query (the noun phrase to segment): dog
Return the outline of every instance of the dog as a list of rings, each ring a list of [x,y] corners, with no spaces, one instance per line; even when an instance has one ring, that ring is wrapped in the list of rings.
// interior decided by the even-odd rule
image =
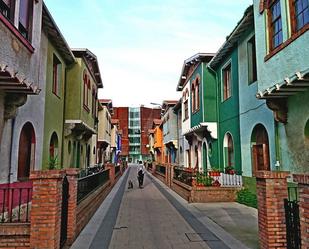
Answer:
[[[132,180],[129,180],[128,183],[128,189],[133,189],[133,184]]]

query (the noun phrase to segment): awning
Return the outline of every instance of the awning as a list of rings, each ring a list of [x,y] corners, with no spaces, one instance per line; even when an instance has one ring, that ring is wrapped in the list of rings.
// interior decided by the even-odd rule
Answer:
[[[256,95],[257,98],[262,99],[270,99],[287,98],[290,96],[295,95],[298,93],[303,92],[308,90],[309,86],[309,68],[306,70],[301,72],[297,72],[293,75],[290,77],[285,78],[285,79],[278,83],[277,83],[263,91],[259,91]]]
[[[206,131],[208,132],[213,139],[217,139],[217,123],[215,122],[203,122],[191,128],[183,133],[184,136],[189,135],[195,133],[200,133]]]
[[[19,76],[17,71],[13,72],[13,70],[9,70],[8,66],[6,65],[0,65],[0,90],[2,90],[8,93],[14,93],[33,94],[31,95],[39,94],[40,90],[36,84],[30,82],[25,78]]]

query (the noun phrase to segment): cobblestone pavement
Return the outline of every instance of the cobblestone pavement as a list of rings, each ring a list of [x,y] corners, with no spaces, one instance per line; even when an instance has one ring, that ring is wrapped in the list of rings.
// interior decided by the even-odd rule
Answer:
[[[235,248],[239,249],[254,248],[245,243],[240,242],[242,238],[232,237],[236,234],[226,232],[227,224],[218,224],[211,219],[215,216],[214,210],[211,217],[205,216],[206,206],[189,204],[153,176],[146,174],[144,181],[144,187],[141,189],[138,188],[136,165],[131,165],[126,173],[117,183],[110,194],[103,203],[92,219],[72,246],[71,249],[83,249],[87,248],[96,249],[162,249],[205,248],[222,249]],[[128,189],[128,180],[132,180],[134,185],[134,189]]]

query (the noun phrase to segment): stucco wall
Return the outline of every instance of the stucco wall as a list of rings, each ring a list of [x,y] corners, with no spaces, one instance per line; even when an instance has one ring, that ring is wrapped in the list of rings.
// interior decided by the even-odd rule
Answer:
[[[270,162],[271,168],[275,168],[276,157],[275,156],[275,151],[274,120],[272,111],[269,110],[266,105],[265,100],[258,100],[255,96],[258,89],[258,83],[257,81],[249,85],[248,66],[248,57],[247,48],[248,40],[250,40],[254,34],[253,29],[252,32],[247,35],[245,35],[239,44],[238,49],[238,59],[239,81],[239,99],[240,125],[241,157],[242,171],[244,176],[252,176],[252,157],[251,138],[254,127],[258,124],[262,124],[266,129],[268,134],[269,144]]]
[[[302,71],[309,68],[309,32],[306,32],[264,63],[264,59],[267,54],[267,46],[266,41],[267,41],[265,24],[266,26],[266,11],[261,15],[259,12],[259,4],[260,0],[254,0],[254,12],[256,32],[256,40],[257,58],[258,68],[259,90],[265,90],[269,87],[283,81],[285,77],[291,76],[298,71]],[[288,31],[286,13],[286,5],[281,0],[281,10],[283,23],[282,24],[284,38],[283,41],[286,41],[288,37]]]
[[[169,114],[169,118],[163,126],[163,132],[164,138],[163,136],[164,144],[172,140],[177,140],[177,117],[172,108],[169,108],[167,112],[164,116],[165,119]]]
[[[41,56],[38,58],[33,60],[36,62],[30,68],[36,68],[37,72],[37,81],[40,85],[41,91],[39,95],[30,95],[28,96],[26,104],[18,108],[17,115],[15,119],[14,132],[13,134],[12,155],[11,159],[12,163],[12,181],[16,180],[17,176],[18,162],[19,140],[20,134],[23,127],[25,123],[30,122],[33,126],[35,134],[35,138],[36,142],[35,147],[35,169],[38,170],[42,168],[43,137],[44,133],[44,124],[45,102],[45,97],[46,91],[45,87],[46,77],[46,65],[47,43],[47,39],[43,32],[40,38],[41,44],[37,48],[37,53]],[[42,23],[38,22],[38,24],[40,28]]]
[[[57,167],[61,168],[63,167],[62,160],[62,146],[63,130],[64,116],[65,78],[65,70],[66,66],[63,60],[52,44],[48,41],[47,63],[46,72],[46,84],[45,105],[44,140],[43,153],[42,168],[48,168],[49,160],[49,154],[50,142],[52,135],[54,132],[57,134],[58,140]],[[62,66],[62,71],[61,88],[59,96],[57,96],[52,92],[53,82],[53,57],[54,53],[60,61]]]
[[[238,67],[238,53],[236,48],[230,55],[226,57],[225,61],[222,62],[217,70],[218,83],[219,109],[219,142],[218,146],[219,156],[219,166],[222,171],[225,167],[224,162],[224,150],[223,143],[225,134],[228,132],[232,135],[234,147],[234,156],[235,168],[239,173],[241,170],[241,161],[240,140],[239,133],[240,135],[239,124],[239,90]],[[231,97],[222,102],[223,95],[221,78],[222,80],[222,69],[231,61],[232,93]]]

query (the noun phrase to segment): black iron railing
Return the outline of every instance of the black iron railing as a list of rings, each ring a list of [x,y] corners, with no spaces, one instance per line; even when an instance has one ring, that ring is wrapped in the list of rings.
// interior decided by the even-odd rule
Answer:
[[[286,228],[287,244],[287,248],[292,249],[300,249],[301,247],[301,236],[300,223],[299,208],[298,201],[294,200],[292,200],[284,199],[284,203],[286,222]]]
[[[83,177],[79,179],[78,180],[78,186],[77,201],[78,203],[84,199],[90,194],[94,191],[99,187],[108,182],[109,178],[109,168],[98,173],[94,173],[94,174]]]
[[[8,186],[0,188],[0,223],[28,223],[30,220],[30,214],[32,195],[32,185],[25,187],[26,186],[20,187],[12,187]]]
[[[120,165],[116,165],[118,166],[115,166],[115,176],[118,176],[120,173]]]
[[[173,177],[174,179],[183,183],[187,185],[192,186],[192,180],[194,176],[195,176],[193,172],[185,168],[179,167],[174,167],[174,172]]]
[[[166,174],[166,167],[162,165],[156,165],[156,172],[157,172],[164,175]]]
[[[80,178],[90,175],[100,172],[105,169],[103,164],[101,165],[102,164],[97,164],[95,165],[90,167],[84,168],[86,169],[81,169],[79,173],[79,178]]]

